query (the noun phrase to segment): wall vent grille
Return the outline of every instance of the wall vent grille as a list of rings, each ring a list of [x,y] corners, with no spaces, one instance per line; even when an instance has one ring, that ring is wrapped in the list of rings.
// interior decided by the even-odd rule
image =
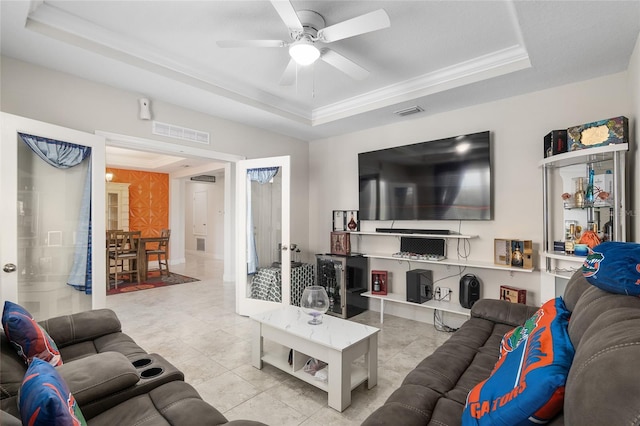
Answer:
[[[179,126],[155,121],[152,122],[152,133],[158,135],[205,144],[210,144],[210,135],[209,133]]]
[[[211,175],[200,175],[198,176],[194,176],[189,179],[192,181],[214,183],[216,182],[216,177]]]
[[[418,106],[413,106],[411,107],[400,110],[394,112],[396,115],[404,117],[405,116],[414,114],[425,111],[422,107]]]
[[[203,238],[196,238],[196,250],[204,252],[205,250],[205,239]]]

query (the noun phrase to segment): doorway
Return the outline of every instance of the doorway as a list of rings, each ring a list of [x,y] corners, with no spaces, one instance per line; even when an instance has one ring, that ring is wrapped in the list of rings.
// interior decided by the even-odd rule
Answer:
[[[114,148],[128,150],[144,156],[145,154],[170,156],[185,160],[169,172],[169,226],[172,230],[172,236],[169,249],[173,262],[179,263],[184,262],[187,249],[185,242],[186,212],[186,205],[185,194],[191,177],[214,172],[224,174],[224,204],[223,211],[231,214],[224,214],[223,239],[223,247],[224,281],[233,281],[235,277],[234,258],[234,248],[232,234],[236,223],[233,214],[235,198],[232,189],[235,184],[234,174],[236,162],[244,157],[191,147],[178,145],[159,141],[100,131],[95,133],[105,137],[107,149]],[[135,164],[139,166],[144,163],[138,158]],[[169,170],[169,166],[165,165],[165,169]]]

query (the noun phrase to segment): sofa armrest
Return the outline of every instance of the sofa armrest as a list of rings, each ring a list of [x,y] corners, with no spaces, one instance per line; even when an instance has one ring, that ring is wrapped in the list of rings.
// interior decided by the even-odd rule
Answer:
[[[123,390],[134,386],[140,379],[137,370],[125,356],[117,352],[105,352],[90,356],[61,365],[57,369],[82,410],[82,405],[103,399]]]
[[[491,321],[495,323],[510,325],[515,327],[521,325],[538,310],[538,307],[530,306],[522,304],[508,302],[504,300],[488,299],[481,299],[472,306],[471,312],[471,316]]]
[[[5,411],[0,411],[0,425],[7,426],[22,426],[22,424],[21,420],[15,417],[9,413]]]
[[[59,348],[93,339],[109,334],[121,331],[121,324],[114,311],[107,309],[97,309],[64,316],[55,317],[39,323],[49,334]]]

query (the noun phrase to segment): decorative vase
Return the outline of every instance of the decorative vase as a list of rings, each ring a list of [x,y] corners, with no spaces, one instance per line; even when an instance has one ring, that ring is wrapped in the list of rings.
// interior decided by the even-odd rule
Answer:
[[[304,312],[312,316],[312,319],[308,321],[309,324],[316,325],[322,323],[322,315],[327,312],[329,305],[329,298],[324,287],[320,286],[311,286],[305,288],[300,301],[300,305]]]

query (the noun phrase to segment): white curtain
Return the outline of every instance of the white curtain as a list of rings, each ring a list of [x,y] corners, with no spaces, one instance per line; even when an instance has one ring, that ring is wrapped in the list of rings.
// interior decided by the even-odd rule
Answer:
[[[71,271],[67,280],[67,284],[87,294],[92,294],[91,260],[91,164],[90,161],[85,178],[76,237],[74,257]],[[78,165],[91,155],[91,148],[71,143],[21,133],[19,135],[23,142],[41,159],[48,164],[59,169],[67,169]]]
[[[246,230],[247,238],[247,273],[251,275],[256,273],[259,264],[254,229],[254,223],[252,209],[252,198],[251,183],[252,181],[264,184],[270,182],[277,173],[279,169],[278,167],[271,167],[267,168],[263,168],[247,169],[247,226]]]

